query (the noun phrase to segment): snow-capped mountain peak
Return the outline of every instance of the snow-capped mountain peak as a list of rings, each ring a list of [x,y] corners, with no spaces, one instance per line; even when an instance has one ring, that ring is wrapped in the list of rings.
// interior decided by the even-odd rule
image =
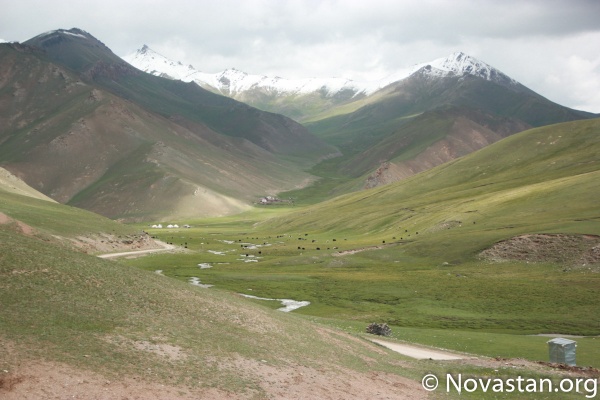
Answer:
[[[140,50],[122,58],[131,64],[141,70],[155,75],[189,82],[193,81],[205,88],[233,97],[245,91],[256,89],[268,92],[292,95],[298,95],[319,92],[332,96],[343,91],[349,90],[355,95],[362,94],[369,95],[395,82],[405,79],[418,72],[426,75],[439,77],[452,76],[463,77],[469,75],[507,85],[517,85],[515,81],[493,67],[462,52],[456,52],[446,57],[437,59],[427,63],[421,63],[400,71],[385,78],[373,81],[357,81],[341,78],[323,78],[289,79],[278,77],[269,77],[262,75],[252,75],[236,69],[228,69],[215,74],[200,72],[192,66],[171,60],[154,51],[145,44]]]
[[[429,65],[441,71],[454,74],[458,76],[473,75],[490,81],[494,81],[500,83],[504,83],[517,84],[517,82],[491,66],[481,61],[462,52],[456,52],[444,58],[442,58],[432,61]]]
[[[474,76],[490,81],[506,85],[518,85],[518,82],[488,64],[481,61],[462,52],[455,52],[446,57],[440,58],[429,62],[417,64],[407,69],[398,72],[378,81],[380,89],[390,84],[407,78],[415,73],[420,72],[425,75],[441,77],[453,76],[457,77]]]
[[[187,77],[199,73],[192,65],[185,66],[180,62],[175,62],[156,52],[148,46],[144,44],[139,50],[124,57],[123,59],[140,70],[159,76],[189,82],[194,80]],[[209,75],[213,74],[205,74]]]
[[[63,29],[59,29],[45,32],[29,40],[39,39],[44,37],[48,37],[59,34],[86,39],[90,39],[92,37],[89,33],[78,28],[74,28],[67,30]]]

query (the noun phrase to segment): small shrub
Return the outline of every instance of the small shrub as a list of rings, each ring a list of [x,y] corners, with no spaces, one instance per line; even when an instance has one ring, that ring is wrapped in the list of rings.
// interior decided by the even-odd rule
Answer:
[[[382,336],[390,336],[392,332],[391,333],[391,328],[385,323],[372,323],[367,326],[366,331],[368,333],[377,335]]]

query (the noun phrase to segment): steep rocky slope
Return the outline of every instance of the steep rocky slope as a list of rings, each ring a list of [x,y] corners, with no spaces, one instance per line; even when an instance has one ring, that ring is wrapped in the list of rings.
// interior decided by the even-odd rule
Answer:
[[[242,211],[260,196],[304,186],[313,178],[302,170],[337,151],[309,133],[300,125],[282,116],[263,112],[230,99],[207,92],[193,84],[182,84],[145,74],[123,62],[101,43],[86,32],[73,29],[55,31],[41,35],[23,44],[0,44],[0,55],[0,165],[36,189],[58,201],[89,209],[110,217],[128,220],[156,219],[227,214]]]

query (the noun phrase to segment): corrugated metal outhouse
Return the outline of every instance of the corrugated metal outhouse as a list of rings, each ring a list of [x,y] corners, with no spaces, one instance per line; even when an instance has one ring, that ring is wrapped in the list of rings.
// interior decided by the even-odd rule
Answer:
[[[555,338],[548,341],[550,362],[557,363],[563,363],[569,365],[576,365],[576,341],[571,340],[563,338]]]

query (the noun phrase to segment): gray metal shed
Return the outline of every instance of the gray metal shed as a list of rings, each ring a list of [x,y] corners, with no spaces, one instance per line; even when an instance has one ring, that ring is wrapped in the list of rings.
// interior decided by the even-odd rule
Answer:
[[[576,341],[571,340],[563,338],[555,338],[548,341],[550,362],[557,363],[562,363],[573,366],[576,365]]]

